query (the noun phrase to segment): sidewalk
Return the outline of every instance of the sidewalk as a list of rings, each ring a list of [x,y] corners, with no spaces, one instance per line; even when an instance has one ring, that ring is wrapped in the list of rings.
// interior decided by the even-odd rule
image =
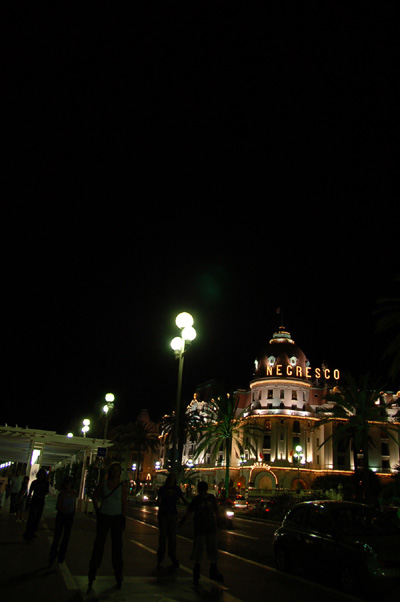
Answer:
[[[95,518],[77,511],[65,563],[48,568],[48,557],[55,517],[55,498],[48,495],[43,516],[36,539],[31,542],[25,542],[22,537],[26,524],[17,524],[14,517],[9,516],[8,502],[0,513],[0,585],[1,599],[10,602],[20,602],[25,599],[31,602],[86,602],[98,600],[148,602],[198,602],[202,600],[223,600],[227,602],[241,602],[224,588],[206,578],[201,579],[200,586],[197,590],[193,587],[191,571],[182,566],[176,572],[171,572],[166,568],[162,574],[157,573],[155,566],[155,553],[157,537],[157,530],[148,533],[148,545],[136,544],[132,541],[133,535],[127,533],[124,545],[124,580],[121,591],[116,589],[110,559],[109,551],[106,547],[102,565],[91,592],[87,594],[87,570],[95,533]],[[129,525],[131,531],[135,528]]]

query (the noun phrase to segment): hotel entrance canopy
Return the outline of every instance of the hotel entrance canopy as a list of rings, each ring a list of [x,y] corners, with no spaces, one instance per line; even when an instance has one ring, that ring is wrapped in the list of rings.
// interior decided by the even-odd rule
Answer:
[[[15,427],[4,426],[0,426],[0,465],[7,462],[24,463],[29,464],[33,450],[41,450],[40,464],[43,466],[51,466],[68,459],[81,452],[89,453],[93,452],[97,453],[98,448],[112,447],[112,443],[107,440],[85,437],[72,437],[70,438],[65,435],[60,435],[53,431]]]

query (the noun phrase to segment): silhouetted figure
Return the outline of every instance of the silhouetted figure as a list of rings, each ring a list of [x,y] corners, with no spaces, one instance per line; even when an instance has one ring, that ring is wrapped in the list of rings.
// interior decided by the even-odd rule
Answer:
[[[179,563],[176,556],[176,539],[178,518],[177,507],[178,500],[182,500],[186,504],[188,504],[180,488],[177,484],[177,478],[174,473],[170,473],[167,478],[165,484],[158,490],[157,503],[159,508],[158,513],[159,539],[159,544],[157,554],[158,567],[160,566],[164,558],[167,546],[168,544],[168,554],[174,567],[179,567]]]
[[[111,534],[112,552],[112,563],[118,588],[121,588],[123,577],[122,534],[125,529],[127,491],[125,483],[121,483],[121,467],[119,463],[112,463],[108,469],[107,478],[98,485],[93,496],[93,502],[97,519],[96,536],[89,568],[88,580],[90,590],[95,579],[96,573],[101,564],[106,540],[109,530]]]
[[[77,492],[72,488],[72,477],[68,476],[63,479],[62,487],[57,499],[57,503],[56,507],[57,513],[55,521],[55,529],[54,536],[49,556],[49,567],[53,564],[58,554],[58,562],[61,563],[64,561],[72,528],[75,514]]]
[[[16,513],[16,503],[19,491],[20,491],[23,479],[23,475],[17,470],[10,480],[10,516],[14,516]]]
[[[16,501],[16,522],[18,523],[25,522],[24,519],[28,494],[28,490],[29,478],[28,476],[24,476],[22,482],[21,488],[17,496]]]
[[[218,504],[214,495],[208,493],[208,485],[205,481],[200,481],[197,486],[198,494],[189,504],[186,513],[179,524],[183,524],[188,516],[193,515],[194,529],[194,539],[191,559],[194,560],[193,577],[194,584],[197,586],[200,576],[200,564],[203,557],[204,549],[206,549],[208,558],[210,562],[210,578],[223,583],[223,577],[219,572],[217,566],[218,551],[217,536],[217,521],[219,509]]]
[[[26,530],[23,536],[25,540],[29,541],[36,537],[36,534],[43,511],[45,500],[45,498],[49,491],[49,486],[45,469],[42,468],[38,471],[36,480],[33,481],[30,487],[27,502],[27,506],[29,510]]]
[[[0,474],[0,513],[5,503],[6,497],[6,490],[8,482],[7,478],[3,477]]]

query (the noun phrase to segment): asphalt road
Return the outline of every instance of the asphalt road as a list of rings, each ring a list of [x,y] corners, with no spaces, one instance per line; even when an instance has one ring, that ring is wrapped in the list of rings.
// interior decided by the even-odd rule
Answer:
[[[275,525],[262,522],[255,522],[244,519],[237,515],[233,519],[233,529],[221,529],[219,532],[219,549],[234,555],[242,556],[251,561],[268,565],[275,567],[272,542],[275,529]],[[153,506],[138,506],[134,504],[129,504],[129,516],[153,525],[157,527],[157,508]],[[189,519],[184,525],[179,527],[179,537],[191,540],[193,531],[192,521]],[[181,509],[180,514],[184,514],[184,509]]]
[[[318,582],[318,577],[312,574],[286,574],[276,570],[273,551],[273,534],[276,526],[265,522],[255,522],[235,516],[233,529],[219,531],[219,547],[220,553],[219,568],[225,576],[225,583],[229,588],[229,592],[243,602],[255,602],[273,594],[284,600],[294,599],[298,602],[303,600],[309,602],[316,600],[320,601],[322,596],[325,602],[358,599],[343,594],[326,583]],[[140,544],[142,536],[151,529],[156,533],[157,527],[157,508],[153,506],[140,506],[130,503],[128,514],[136,536],[135,541]],[[192,567],[190,557],[193,527],[190,520],[179,528],[178,543],[178,557],[182,565]],[[202,569],[205,574],[208,568],[205,561]]]

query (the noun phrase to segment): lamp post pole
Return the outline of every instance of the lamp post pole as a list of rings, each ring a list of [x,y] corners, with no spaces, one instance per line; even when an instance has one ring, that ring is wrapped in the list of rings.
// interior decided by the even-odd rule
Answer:
[[[107,437],[108,423],[109,417],[109,412],[113,409],[114,405],[115,396],[111,393],[109,393],[105,395],[106,405],[103,406],[103,411],[105,414],[105,422],[104,431],[103,446],[105,443],[105,441]]]
[[[181,336],[174,338],[171,342],[171,346],[175,353],[175,357],[179,360],[178,371],[177,389],[175,409],[175,423],[173,433],[172,458],[172,471],[178,473],[181,462],[179,451],[180,424],[181,396],[184,357],[185,349],[185,343],[188,343],[196,338],[196,332],[193,326],[193,317],[186,312],[183,312],[176,317],[176,324],[181,331]]]

